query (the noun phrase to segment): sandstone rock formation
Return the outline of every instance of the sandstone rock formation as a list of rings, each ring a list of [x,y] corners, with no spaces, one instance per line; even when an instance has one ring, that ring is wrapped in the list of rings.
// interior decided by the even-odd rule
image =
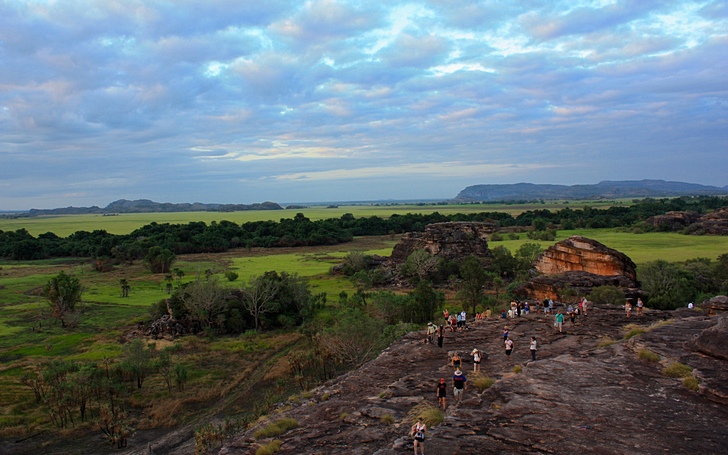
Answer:
[[[642,320],[626,319],[618,308],[596,306],[588,317],[578,319],[576,324],[567,323],[564,333],[554,332],[550,315],[532,314],[508,321],[515,344],[514,354],[507,358],[502,349],[501,319],[484,320],[463,333],[447,333],[444,349],[421,343],[422,334],[416,333],[403,337],[373,361],[312,391],[311,398],[282,404],[280,411],[271,415],[272,421],[285,417],[297,419],[299,427],[275,438],[282,441],[279,454],[313,455],[318,454],[388,455],[412,453],[408,413],[416,406],[425,403],[436,405],[435,384],[441,376],[449,380],[453,372],[447,363],[449,350],[465,354],[466,363],[463,369],[470,382],[462,402],[455,405],[450,392],[443,422],[429,428],[426,453],[453,454],[547,454],[574,453],[584,454],[723,453],[728,444],[728,406],[722,401],[728,372],[728,360],[687,348],[691,339],[712,329],[725,334],[726,328],[717,321],[696,311],[673,312],[647,311]],[[254,432],[268,423],[263,422],[230,440],[213,453],[221,455],[251,455],[269,439],[255,440]],[[696,393],[683,386],[681,380],[664,376],[662,368],[675,360],[690,366],[701,385]],[[482,391],[473,386],[472,365],[467,356],[474,346],[489,355],[481,366],[484,374],[496,380],[493,386]],[[626,322],[638,322],[647,327],[657,321],[665,321],[626,341],[622,339]],[[537,362],[529,361],[528,340],[534,335],[541,342]],[[636,353],[647,349],[660,357],[658,362],[641,361]],[[600,347],[601,336],[620,341]],[[523,367],[520,375],[513,371],[514,365]]]
[[[661,230],[678,231],[684,231],[690,234],[703,235],[728,235],[728,207],[723,207],[710,213],[701,216],[697,212],[689,211],[675,211],[648,218],[645,222],[650,225],[654,226]]]
[[[719,313],[724,313],[728,312],[728,296],[720,295],[709,299],[702,302],[700,306],[707,314],[712,315]]]
[[[547,299],[562,300],[563,289],[568,288],[579,295],[586,295],[595,287],[606,285],[616,286],[624,291],[627,297],[639,297],[639,290],[636,278],[636,266],[629,257],[594,240],[579,236],[572,236],[547,249],[534,263],[535,269],[542,273],[517,290],[529,298],[540,300]]]
[[[495,231],[496,227],[495,223],[475,222],[447,222],[443,223],[435,223],[427,225],[424,232],[414,232],[406,233],[398,244],[393,249],[390,259],[395,264],[402,264],[412,252],[419,249],[423,249],[433,255],[449,260],[473,255],[481,257],[486,257],[490,255],[487,240],[487,236]]]

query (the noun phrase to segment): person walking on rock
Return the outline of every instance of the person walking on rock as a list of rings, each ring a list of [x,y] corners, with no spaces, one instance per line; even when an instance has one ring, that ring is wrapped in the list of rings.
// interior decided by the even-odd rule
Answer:
[[[628,299],[625,304],[625,309],[626,317],[629,318],[630,318],[632,309],[632,305],[630,301]]]
[[[503,339],[504,343],[508,338],[509,334],[509,331],[508,327],[504,327],[503,330]]]
[[[422,417],[419,417],[416,423],[412,427],[410,434],[414,439],[414,451],[415,455],[419,454],[424,455],[424,446],[426,427],[425,423],[423,421]]]
[[[554,327],[559,329],[559,332],[562,332],[562,329],[564,316],[561,312],[561,310],[558,310],[556,315],[555,316],[555,322]]]
[[[440,378],[440,380],[436,388],[436,393],[438,400],[439,405],[441,406],[443,411],[446,410],[446,394],[447,386],[444,378]]]
[[[457,369],[454,374],[452,382],[455,400],[459,403],[461,402],[465,390],[466,384],[467,379],[460,369]]]
[[[437,339],[438,347],[441,348],[443,347],[444,335],[445,330],[443,325],[440,325],[437,331]]]
[[[476,348],[475,347],[471,353],[473,357],[473,371],[474,373],[479,371],[480,369],[480,365],[482,358],[482,353]]]
[[[512,340],[509,338],[507,338],[504,344],[505,346],[505,351],[506,355],[510,358],[513,348],[514,344]]]
[[[637,300],[637,316],[643,316],[643,312],[644,304],[640,297]]]
[[[451,364],[451,365],[455,370],[459,370],[461,365],[462,360],[458,352],[455,352],[452,357]]]
[[[536,361],[537,342],[536,337],[531,337],[530,348],[531,355],[532,361]]]

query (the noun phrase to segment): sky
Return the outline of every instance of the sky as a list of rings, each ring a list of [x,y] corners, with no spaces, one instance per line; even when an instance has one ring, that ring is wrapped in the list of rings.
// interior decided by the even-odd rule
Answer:
[[[149,199],[159,202],[252,203],[270,201],[281,203],[454,198],[466,185],[511,183],[592,184],[604,180],[660,179],[720,186],[728,185],[728,1],[630,0],[417,1],[147,0],[0,0],[0,210],[105,205],[118,199]]]

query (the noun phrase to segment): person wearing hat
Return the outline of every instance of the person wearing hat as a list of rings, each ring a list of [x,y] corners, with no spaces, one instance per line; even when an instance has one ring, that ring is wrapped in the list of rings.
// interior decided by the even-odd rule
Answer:
[[[435,326],[432,322],[428,322],[427,329],[427,342],[431,344],[433,343],[434,336],[436,331],[436,327]]]
[[[466,387],[466,383],[467,379],[459,368],[455,371],[452,382],[454,391],[454,396],[458,403],[461,401]]]
[[[482,355],[480,351],[476,348],[475,347],[471,353],[473,357],[473,371],[477,373],[480,369],[480,365],[482,357]]]
[[[440,378],[439,382],[436,388],[436,393],[438,400],[439,405],[442,407],[443,411],[446,409],[446,391],[447,387],[446,385],[445,378]]]

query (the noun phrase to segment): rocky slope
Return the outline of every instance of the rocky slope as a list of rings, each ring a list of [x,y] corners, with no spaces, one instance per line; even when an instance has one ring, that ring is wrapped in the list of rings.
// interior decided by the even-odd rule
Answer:
[[[483,392],[469,386],[462,404],[453,404],[452,396],[443,423],[428,430],[427,454],[595,453],[599,454],[724,453],[728,443],[728,361],[695,342],[702,333],[712,345],[724,343],[726,326],[720,317],[708,317],[697,311],[681,310],[673,312],[650,311],[642,318],[626,318],[620,308],[596,308],[574,325],[566,322],[564,334],[554,330],[551,316],[533,314],[512,320],[493,319],[479,322],[463,333],[447,333],[444,348],[422,343],[422,334],[414,333],[401,339],[370,363],[313,391],[313,397],[292,407],[287,403],[271,418],[292,417],[301,425],[278,437],[283,443],[278,454],[388,454],[413,453],[407,413],[422,401],[436,404],[434,388],[439,377],[452,378],[453,369],[448,365],[448,354],[458,350],[465,359],[475,346],[487,354],[482,371],[497,382]],[[220,455],[254,454],[260,443],[252,437],[257,428],[251,428],[213,452]],[[690,366],[700,381],[700,392],[688,390],[676,379],[665,376],[661,368],[675,360]],[[626,323],[636,323],[646,327],[660,321],[666,321],[639,335],[623,341]],[[508,323],[516,347],[510,359],[504,354],[501,330]],[[536,336],[541,343],[537,361],[531,363],[528,347],[530,336]],[[648,350],[661,357],[658,363],[638,359],[639,350]],[[604,337],[619,340],[602,348]],[[394,417],[393,425],[381,421],[386,414]],[[473,365],[466,361],[464,371],[469,375]],[[523,366],[520,375],[512,372],[515,365]]]

